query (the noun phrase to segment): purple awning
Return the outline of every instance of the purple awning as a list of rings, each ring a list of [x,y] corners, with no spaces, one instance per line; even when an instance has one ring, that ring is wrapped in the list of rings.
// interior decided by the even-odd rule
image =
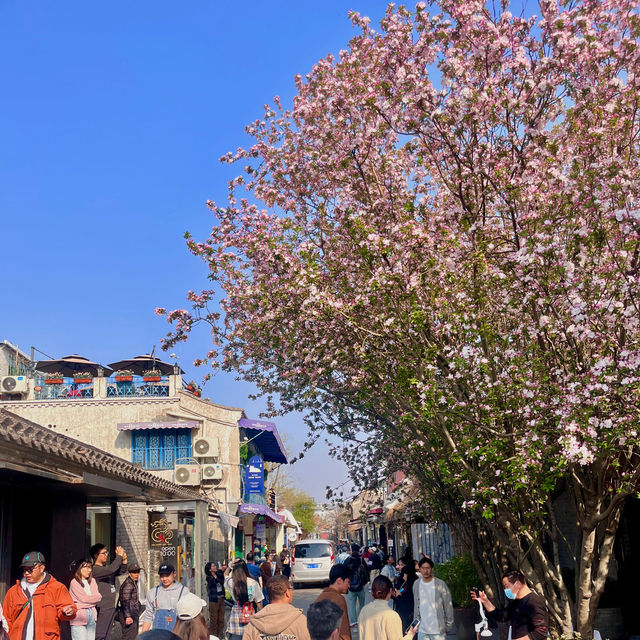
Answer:
[[[200,423],[196,421],[189,421],[171,422],[158,421],[154,422],[142,422],[120,423],[117,424],[117,430],[121,431],[126,430],[140,430],[144,429],[148,430],[153,429],[181,429],[185,428],[192,429],[196,429],[200,427]]]
[[[247,419],[243,418],[238,421],[238,426],[246,430],[249,439],[253,439],[257,450],[261,453],[264,460],[269,462],[282,463],[287,464],[287,459],[284,447],[276,427],[275,423],[263,420]]]
[[[281,524],[284,523],[284,516],[279,515],[270,509],[266,505],[246,503],[241,503],[238,508],[238,514],[248,514],[263,515],[268,517],[274,521]]]

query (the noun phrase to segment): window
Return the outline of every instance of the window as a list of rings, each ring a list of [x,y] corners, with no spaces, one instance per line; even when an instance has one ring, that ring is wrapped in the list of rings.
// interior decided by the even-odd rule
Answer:
[[[132,462],[140,464],[144,469],[173,469],[176,459],[191,457],[191,429],[154,429],[152,430],[135,430],[131,432],[132,438]]]
[[[294,550],[294,556],[296,559],[303,558],[315,558],[330,557],[332,554],[332,549],[330,543],[305,543],[303,544],[296,544]]]

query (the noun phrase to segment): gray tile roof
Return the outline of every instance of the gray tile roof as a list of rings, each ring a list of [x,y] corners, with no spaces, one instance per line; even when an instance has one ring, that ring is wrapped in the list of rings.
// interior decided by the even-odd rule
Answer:
[[[0,446],[6,443],[20,449],[24,454],[39,455],[46,454],[48,459],[71,472],[82,472],[87,471],[105,477],[127,482],[141,487],[146,495],[150,494],[155,498],[191,500],[204,499],[197,490],[175,484],[137,466],[123,459],[103,451],[95,447],[56,432],[8,411],[0,407]]]

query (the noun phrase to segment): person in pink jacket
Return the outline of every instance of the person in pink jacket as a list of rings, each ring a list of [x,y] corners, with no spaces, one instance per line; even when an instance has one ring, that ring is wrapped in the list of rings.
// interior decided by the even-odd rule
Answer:
[[[96,580],[91,576],[93,565],[92,561],[87,559],[76,560],[74,578],[70,581],[69,591],[78,610],[75,618],[70,621],[72,640],[95,640],[97,615],[97,611],[95,605],[101,601],[102,597],[99,592]]]

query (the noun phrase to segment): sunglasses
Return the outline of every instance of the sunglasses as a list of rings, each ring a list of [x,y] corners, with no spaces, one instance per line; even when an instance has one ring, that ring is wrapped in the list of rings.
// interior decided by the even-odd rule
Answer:
[[[42,565],[38,564],[32,567],[21,567],[23,573],[31,573],[38,567]]]

